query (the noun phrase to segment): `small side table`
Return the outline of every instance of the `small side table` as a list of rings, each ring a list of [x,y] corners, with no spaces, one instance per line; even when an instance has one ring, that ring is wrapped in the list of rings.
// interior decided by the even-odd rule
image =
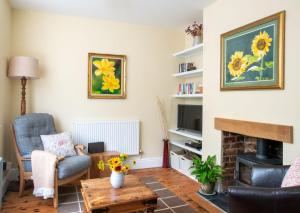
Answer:
[[[105,167],[104,171],[100,171],[97,166],[98,162],[101,160],[106,163],[110,158],[119,156],[120,153],[115,151],[109,151],[111,152],[106,152],[89,154],[90,158],[91,156],[92,164],[90,168],[90,177],[91,179],[94,178],[109,177],[111,173],[111,172],[108,167]]]

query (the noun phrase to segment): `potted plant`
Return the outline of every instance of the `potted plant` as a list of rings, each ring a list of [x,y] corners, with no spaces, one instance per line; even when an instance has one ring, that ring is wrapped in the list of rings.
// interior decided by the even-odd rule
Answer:
[[[110,177],[110,181],[113,188],[121,188],[124,184],[124,180],[125,176],[129,170],[131,165],[128,160],[128,155],[126,154],[121,154],[117,157],[110,158],[105,164],[102,160],[99,161],[97,165],[100,171],[104,171],[105,166],[108,166],[112,172]],[[137,161],[133,160],[132,163],[132,165],[135,165]]]
[[[201,24],[197,24],[197,22],[194,22],[193,24],[187,27],[185,31],[187,35],[191,35],[193,38],[193,46],[194,46],[200,43],[201,41],[201,37],[203,33],[203,25]]]
[[[193,157],[193,166],[191,167],[192,171],[191,174],[196,176],[197,180],[201,183],[200,191],[199,192],[206,195],[211,195],[215,194],[214,190],[215,186],[215,184],[219,178],[222,178],[222,170],[221,166],[217,165],[216,162],[216,157],[215,155],[213,156],[208,156],[206,161],[203,161],[202,158],[197,156]]]

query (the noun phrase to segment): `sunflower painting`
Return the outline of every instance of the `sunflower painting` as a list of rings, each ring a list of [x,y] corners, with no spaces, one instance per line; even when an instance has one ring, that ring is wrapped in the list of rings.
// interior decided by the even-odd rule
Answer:
[[[247,25],[223,34],[221,36],[221,90],[244,89],[283,89],[284,50],[284,25],[285,13],[284,11]]]
[[[102,98],[126,98],[125,89],[125,76],[126,56],[122,55],[113,55],[103,54],[89,53],[88,86],[88,97],[93,99]]]

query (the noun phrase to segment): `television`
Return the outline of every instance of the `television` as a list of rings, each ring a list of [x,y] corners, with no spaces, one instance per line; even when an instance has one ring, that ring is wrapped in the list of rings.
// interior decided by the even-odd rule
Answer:
[[[184,105],[180,104],[178,105],[178,109],[177,126],[178,130],[186,130],[201,134],[202,134],[202,105]]]

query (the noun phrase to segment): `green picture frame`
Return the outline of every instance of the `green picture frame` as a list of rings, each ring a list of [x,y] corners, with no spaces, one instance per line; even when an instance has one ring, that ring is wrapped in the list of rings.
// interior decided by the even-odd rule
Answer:
[[[220,89],[223,90],[268,89],[284,89],[284,46],[285,24],[285,11],[283,11],[270,16],[225,33],[221,35],[221,72]]]
[[[89,53],[88,56],[88,99],[122,99],[126,98],[126,56],[124,55],[103,54],[97,53]]]

